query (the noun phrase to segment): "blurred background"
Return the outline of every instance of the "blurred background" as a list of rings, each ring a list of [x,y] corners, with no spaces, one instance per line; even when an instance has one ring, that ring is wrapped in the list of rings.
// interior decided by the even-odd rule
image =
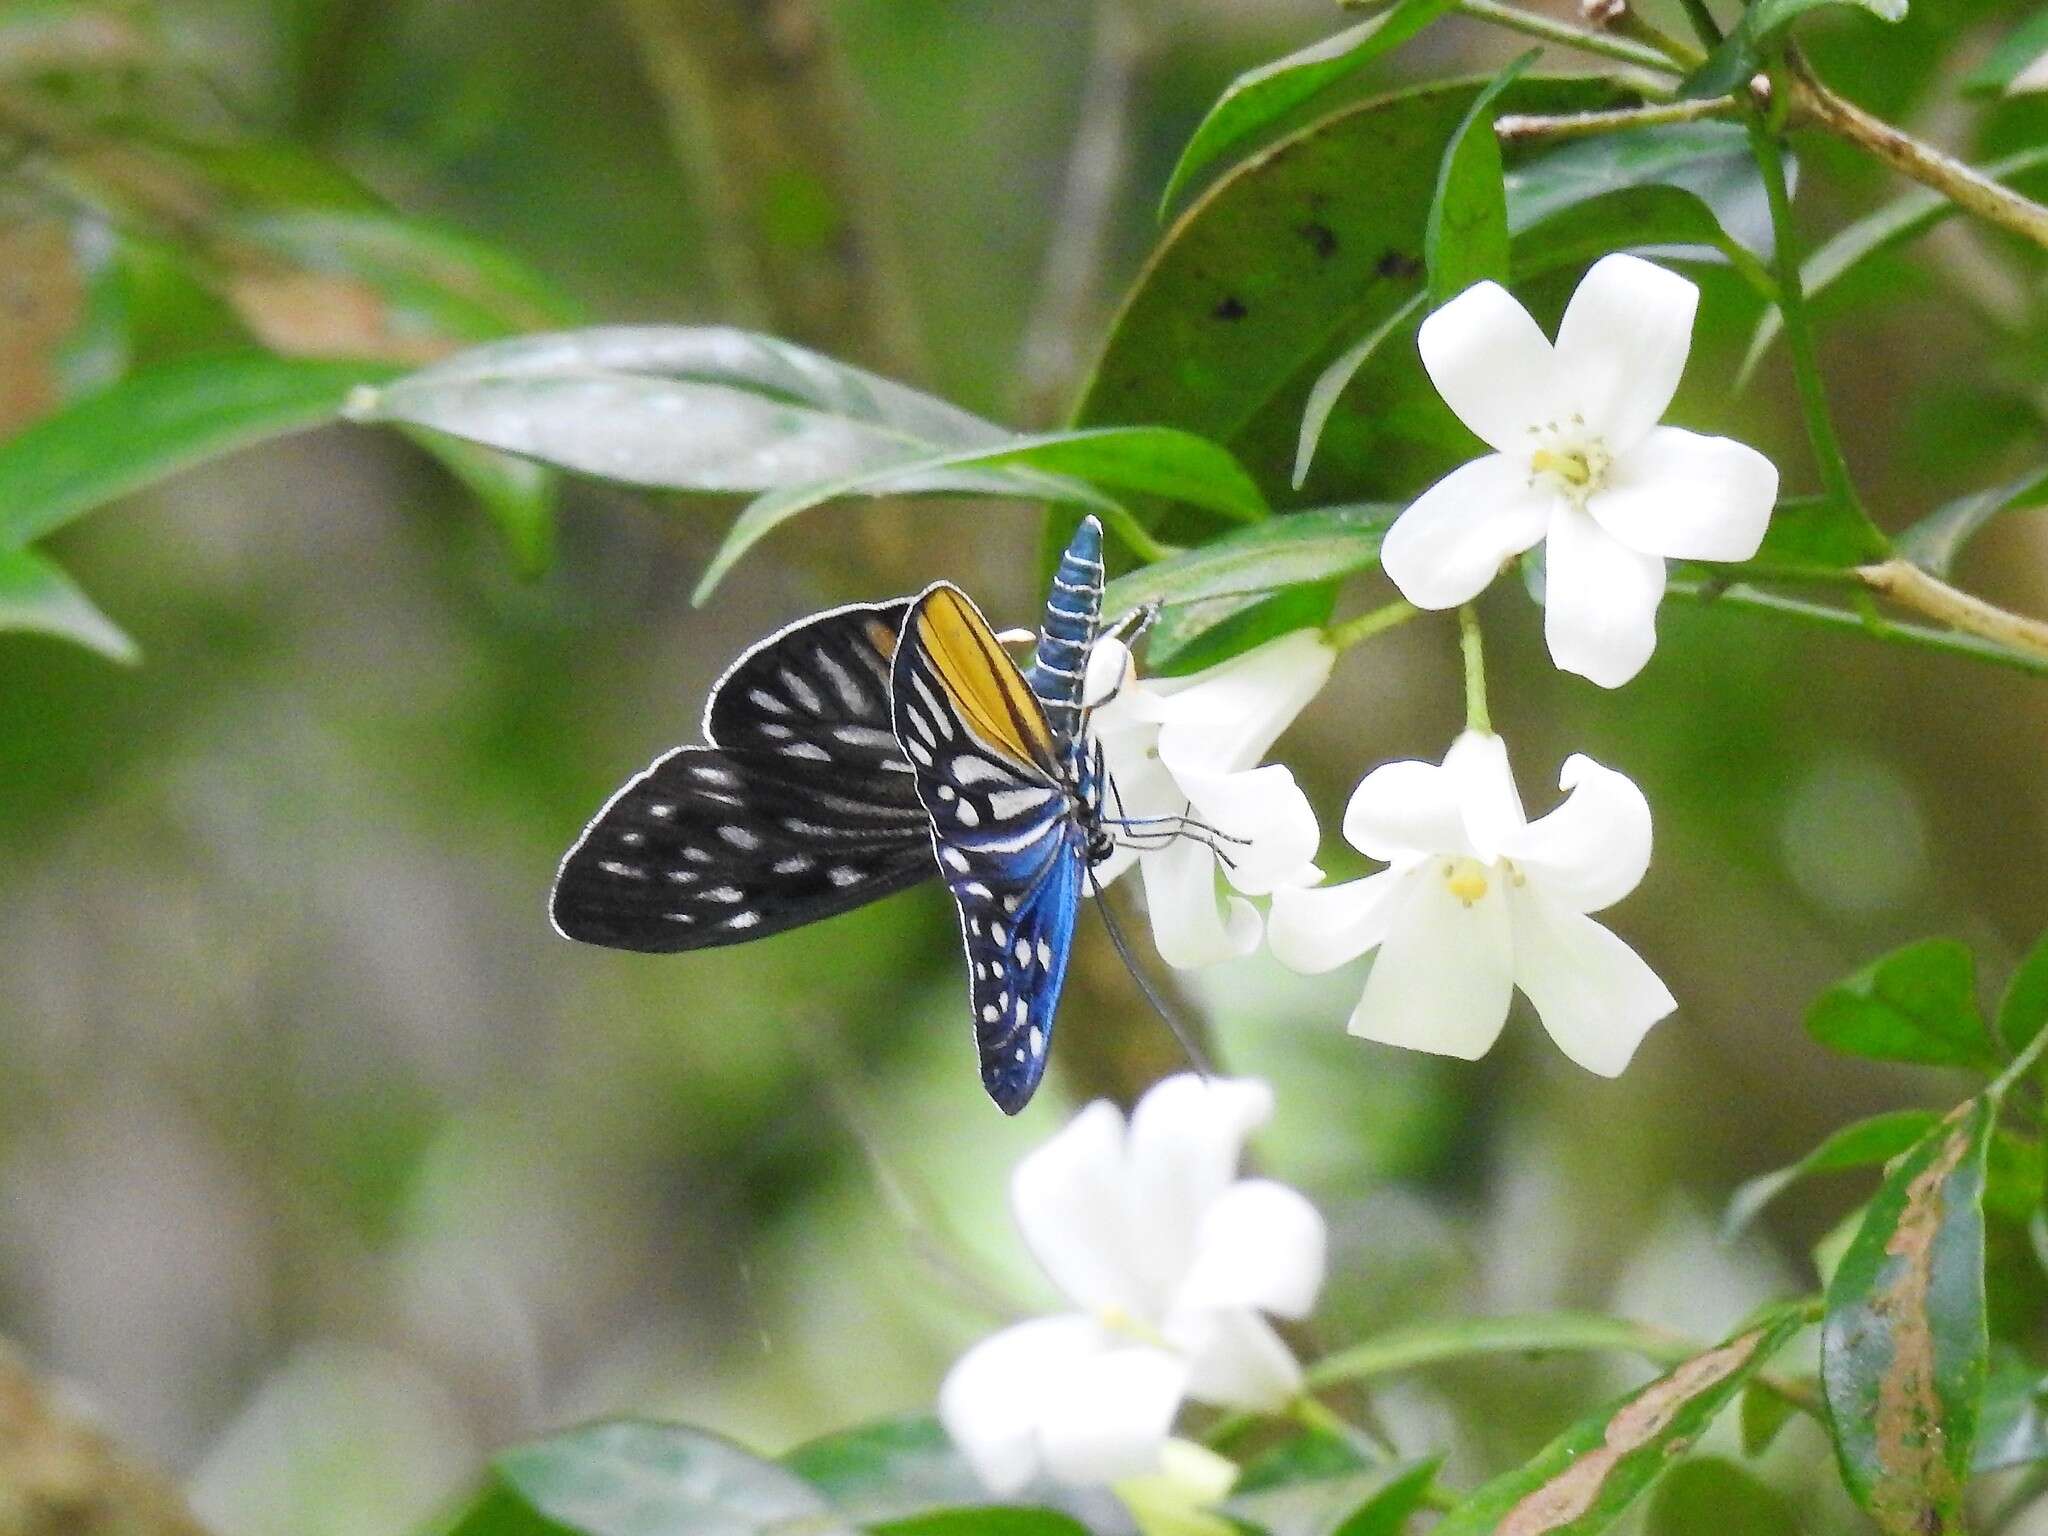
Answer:
[[[617,782],[695,730],[706,685],[754,637],[824,604],[960,580],[1006,625],[1033,621],[1031,508],[924,504],[829,510],[767,543],[702,611],[686,600],[732,504],[568,485],[552,566],[525,577],[459,485],[396,435],[332,427],[215,462],[66,530],[51,548],[144,651],[131,669],[39,637],[0,637],[0,1325],[116,1435],[173,1469],[220,1532],[389,1533],[431,1515],[502,1442],[597,1414],[642,1410],[704,1424],[771,1452],[854,1418],[926,1409],[945,1365],[1002,1314],[992,1285],[1038,1295],[1003,1205],[1009,1164],[1093,1092],[1127,1092],[1175,1058],[1091,924],[1046,1092],[1011,1123],[976,1085],[952,915],[933,888],[761,945],[667,960],[574,947],[549,931],[543,901],[558,857]],[[0,4],[0,431],[135,366],[253,338],[286,351],[356,350],[333,288],[239,290],[186,276],[164,250],[203,223],[164,160],[243,188],[325,167],[351,187],[508,254],[546,285],[543,319],[733,321],[791,336],[1022,427],[1058,419],[1157,228],[1152,209],[1181,142],[1233,74],[1342,25],[1319,0],[784,0],[185,0],[149,5]],[[1535,607],[1505,583],[1487,599],[1495,705],[1534,811],[1578,749],[1637,777],[1658,814],[1650,878],[1613,918],[1682,999],[1619,1084],[1578,1073],[1519,1006],[1499,1050],[1476,1067],[1399,1053],[1343,1035],[1361,975],[1295,979],[1262,958],[1176,981],[1230,1070],[1269,1076],[1281,1108],[1260,1156],[1329,1213],[1337,1248],[1321,1339],[1449,1312],[1601,1306],[1710,1336],[1764,1297],[1812,1286],[1808,1249],[1861,1195],[1852,1175],[1800,1186],[1736,1245],[1713,1237],[1726,1191],[1862,1112],[1955,1098],[1959,1085],[1829,1056],[1799,1026],[1817,989],[1892,944],[1938,931],[1970,942],[1993,989],[2048,919],[2048,687],[1986,666],[1670,604],[1654,664],[1620,695],[1550,670]],[[2038,458],[2048,386],[2043,269],[1997,239],[1952,225],[1830,295],[1824,361],[1853,467],[1887,527]],[[1446,615],[1355,650],[1283,748],[1331,829],[1330,869],[1356,872],[1333,829],[1357,776],[1386,758],[1439,755],[1460,723],[1454,633]],[[1817,26],[1810,51],[1830,82],[1974,159],[2044,137],[2040,107],[1959,108],[1954,84],[2028,7],[1971,0],[1886,28]],[[1449,1446],[1460,1482],[1528,1452],[1625,1368],[1497,1362],[1401,1380],[1381,1406],[1405,1444]],[[1754,440],[1812,489],[1782,354],[1731,399],[1751,302],[1714,272],[1678,420]],[[2048,612],[2048,520],[2011,517],[1972,546],[1961,583],[2022,611]],[[1897,193],[1886,177],[1823,143],[1802,155],[1801,216],[1811,237]],[[171,149],[122,183],[146,234],[52,170],[51,134],[111,157],[128,136]],[[1520,45],[1449,20],[1382,66],[1390,82],[1495,67]],[[1769,1467],[1815,1529],[1852,1528],[1810,1425],[1793,1426]],[[729,240],[733,193],[770,197],[778,237],[766,253]],[[2014,1296],[2043,1312],[2042,1276],[2014,1252]]]

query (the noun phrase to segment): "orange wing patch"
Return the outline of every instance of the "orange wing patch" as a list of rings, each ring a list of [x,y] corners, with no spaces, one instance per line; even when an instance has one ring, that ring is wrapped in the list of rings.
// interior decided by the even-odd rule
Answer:
[[[973,604],[959,590],[943,585],[930,593],[915,611],[916,633],[934,670],[966,724],[988,746],[1035,765],[1054,778],[1059,774],[1050,727],[1040,702]]]

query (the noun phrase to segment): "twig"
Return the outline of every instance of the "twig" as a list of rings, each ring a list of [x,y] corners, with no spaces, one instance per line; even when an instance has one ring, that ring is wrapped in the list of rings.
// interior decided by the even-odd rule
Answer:
[[[1856,568],[1856,576],[1872,591],[1955,630],[1980,637],[2048,663],[2048,622],[2016,614],[1958,589],[1907,560],[1896,558]]]
[[[1097,0],[1094,37],[1063,185],[1033,307],[1023,332],[1014,402],[1020,420],[1046,422],[1058,414],[1060,397],[1079,371],[1085,338],[1100,298],[1110,227],[1131,160],[1130,114],[1137,83],[1154,49],[1150,31],[1132,0]]]
[[[1553,115],[1508,114],[1498,117],[1494,124],[1496,135],[1504,141],[1528,139],[1571,139],[1636,128],[1730,116],[1741,110],[1745,104],[1732,95],[1698,99],[1686,99],[1638,107]]]
[[[1465,16],[1544,40],[1627,63],[1669,77],[1682,73],[1677,63],[1655,48],[1564,21],[1497,0],[1454,0],[1454,9]],[[1368,0],[1344,0],[1349,5],[1365,4]]]
[[[1832,91],[1817,78],[1796,51],[1788,50],[1787,60],[1792,109],[1804,119],[1854,143],[1899,172],[1941,193],[1962,209],[2015,232],[2048,249],[2048,207],[1993,180],[1945,152],[1885,122]]]
[[[57,1406],[52,1395],[12,1349],[0,1343],[0,1521],[10,1533],[64,1533],[68,1536],[207,1536],[174,1484],[155,1470],[133,1460],[95,1430]]]

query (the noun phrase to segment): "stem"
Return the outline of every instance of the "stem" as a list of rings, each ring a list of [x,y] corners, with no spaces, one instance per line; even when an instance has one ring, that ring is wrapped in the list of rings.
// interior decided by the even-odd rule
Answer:
[[[1765,186],[1773,229],[1778,302],[1792,359],[1806,430],[1824,488],[1830,497],[1868,525],[1868,519],[1857,494],[1828,412],[1809,315],[1805,306],[1798,248],[1794,237],[1789,193],[1779,146],[1759,114],[1753,114],[1748,123],[1750,143]],[[1880,547],[1883,541],[1873,526],[1870,533]]]
[[[1468,603],[1459,609],[1461,648],[1464,672],[1467,729],[1481,734],[1492,734],[1487,702],[1482,635],[1476,609]]]
[[[1382,1429],[1375,1423],[1355,1425],[1343,1418],[1317,1399],[1304,1392],[1290,1402],[1289,1412],[1304,1428],[1333,1436],[1356,1448],[1367,1444],[1379,1455],[1391,1460],[1398,1456],[1398,1451]]]
[[[2010,612],[1954,587],[1906,560],[1894,559],[1857,568],[1855,574],[1869,589],[1962,633],[1978,636],[2048,663],[2048,623]]]
[[[1325,631],[1325,641],[1340,654],[1362,641],[1407,622],[1422,611],[1403,600],[1397,599],[1343,623],[1332,626]]]
[[[1461,14],[1533,37],[1638,66],[1665,76],[1677,76],[1684,72],[1667,56],[1655,48],[1493,0],[1454,0],[1454,9]]]
[[[1608,25],[1614,33],[1636,40],[1656,50],[1688,73],[1705,62],[1705,54],[1695,47],[1671,36],[1648,22],[1631,7],[1624,5],[1619,16]]]
[[[1634,128],[1725,117],[1741,111],[1746,103],[1731,95],[1700,99],[1685,99],[1639,107],[1553,115],[1502,115],[1494,123],[1496,135],[1504,141],[1524,139],[1572,139]]]
[[[1704,48],[1711,52],[1725,40],[1723,32],[1703,0],[1679,0],[1684,13]]]
[[[1993,662],[2037,676],[2048,676],[2048,659],[2011,649],[1974,634],[1881,620],[1874,623],[1855,612],[1745,585],[1725,587],[1713,582],[1674,576],[1666,589],[1671,595],[1689,597],[1717,608],[1733,608],[1780,615],[1827,628],[1859,632],[1887,642]]]
[[[2020,234],[2037,245],[2048,249],[2048,207],[2004,186],[1947,153],[1871,115],[1820,82],[1796,52],[1787,51],[1791,105],[1809,121],[1853,143],[1902,174],[1937,191],[1965,211]]]

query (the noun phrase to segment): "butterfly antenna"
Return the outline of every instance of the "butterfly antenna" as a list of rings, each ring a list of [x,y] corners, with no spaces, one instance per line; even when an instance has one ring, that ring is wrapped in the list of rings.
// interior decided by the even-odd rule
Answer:
[[[1172,1033],[1195,1071],[1205,1078],[1215,1076],[1215,1070],[1204,1051],[1139,966],[1115,918],[1103,888],[1091,867],[1086,874],[1095,899],[1096,910],[1100,913],[1113,945],[1126,968],[1151,1006]]]

